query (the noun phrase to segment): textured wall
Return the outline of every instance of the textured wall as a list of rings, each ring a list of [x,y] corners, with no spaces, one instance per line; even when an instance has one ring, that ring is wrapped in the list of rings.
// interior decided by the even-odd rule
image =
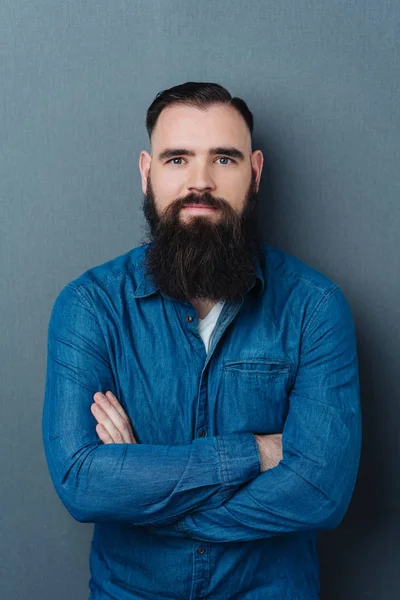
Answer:
[[[51,307],[60,288],[87,268],[108,260],[140,243],[142,233],[141,192],[138,162],[140,149],[149,149],[144,125],[145,111],[159,90],[189,80],[216,81],[247,100],[256,120],[255,148],[261,148],[266,158],[260,195],[267,240],[296,255],[338,281],[351,303],[358,333],[364,428],[363,454],[357,487],[348,513],[339,529],[322,535],[320,545],[323,600],[397,600],[399,585],[399,387],[400,205],[399,201],[400,65],[399,40],[400,2],[385,0],[291,0],[246,2],[173,0],[103,1],[0,0],[0,161],[1,339],[1,509],[0,541],[1,597],[8,600],[31,599],[85,600],[88,595],[88,554],[92,526],[76,523],[65,510],[51,486],[41,442],[41,414],[44,390],[47,324]]]

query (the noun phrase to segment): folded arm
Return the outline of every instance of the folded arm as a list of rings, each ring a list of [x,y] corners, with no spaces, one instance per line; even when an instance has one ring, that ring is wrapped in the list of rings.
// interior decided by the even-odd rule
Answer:
[[[206,510],[200,509],[165,527],[149,527],[151,532],[161,535],[190,537],[199,540],[217,542],[247,541],[300,531],[332,529],[338,525],[346,512],[354,488],[359,464],[361,441],[361,418],[359,398],[359,382],[355,330],[349,306],[340,289],[335,287],[330,289],[322,299],[306,325],[303,334],[300,362],[294,385],[289,398],[290,405],[282,436],[283,458],[276,467],[266,471],[244,485],[219,507]]]
[[[124,444],[102,444],[96,433],[96,421],[90,410],[95,392],[116,391],[105,339],[94,309],[80,290],[68,283],[56,298],[49,321],[46,384],[42,425],[44,449],[52,481],[60,498],[72,516],[82,522],[122,521],[134,525],[169,524],[183,517],[196,507],[218,507],[245,482],[257,476],[260,471],[260,459],[254,434],[247,432],[195,439],[191,444],[181,445]]]

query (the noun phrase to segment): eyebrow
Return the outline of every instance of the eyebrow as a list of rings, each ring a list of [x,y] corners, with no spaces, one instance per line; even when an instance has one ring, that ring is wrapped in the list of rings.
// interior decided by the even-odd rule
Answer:
[[[214,155],[221,154],[243,161],[245,158],[243,153],[238,149],[234,147],[230,146],[228,147],[215,147],[209,149],[209,155]],[[158,157],[160,161],[161,161],[167,158],[171,158],[184,155],[187,156],[195,156],[195,152],[184,148],[167,148],[160,153]]]

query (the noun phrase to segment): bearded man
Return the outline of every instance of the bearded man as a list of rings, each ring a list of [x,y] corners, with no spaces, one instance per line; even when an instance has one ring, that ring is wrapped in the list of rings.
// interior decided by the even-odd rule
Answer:
[[[338,526],[351,500],[360,458],[361,436],[358,366],[355,330],[350,307],[337,283],[295,257],[263,241],[256,208],[264,155],[252,147],[253,117],[245,102],[216,83],[188,82],[160,92],[147,111],[146,125],[152,152],[142,151],[139,162],[144,197],[143,210],[149,239],[120,256],[86,271],[63,288],[54,303],[49,323],[47,376],[43,420],[43,440],[51,477],[59,497],[76,521],[95,523],[90,556],[90,599],[169,599],[312,600],[319,598],[318,532]]]

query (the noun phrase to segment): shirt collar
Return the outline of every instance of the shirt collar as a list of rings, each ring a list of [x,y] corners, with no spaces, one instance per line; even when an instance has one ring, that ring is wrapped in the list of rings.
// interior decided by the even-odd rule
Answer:
[[[146,297],[158,291],[159,287],[148,274],[145,270],[144,265],[145,252],[150,243],[147,243],[142,245],[143,250],[138,261],[135,266],[136,266],[138,277],[139,282],[133,296],[137,298],[142,297]],[[264,291],[265,285],[265,264],[264,253],[262,251],[261,256],[257,258],[256,265],[256,276],[254,280],[244,294],[246,294],[254,288],[254,294],[260,295]]]

